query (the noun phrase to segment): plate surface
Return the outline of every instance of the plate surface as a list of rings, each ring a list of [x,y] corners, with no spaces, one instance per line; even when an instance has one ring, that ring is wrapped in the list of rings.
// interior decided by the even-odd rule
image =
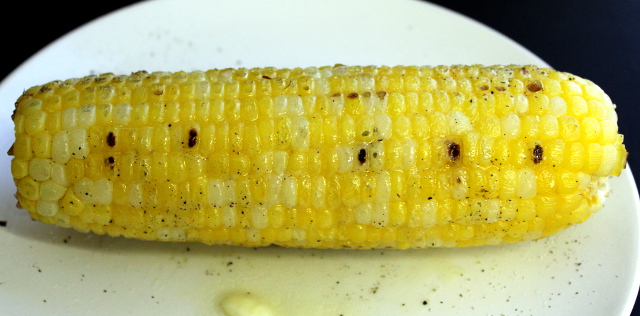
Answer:
[[[16,210],[9,156],[0,155],[0,221],[6,221],[6,227],[0,227],[0,314],[51,315],[112,314],[157,315],[214,315],[221,314],[220,301],[229,295],[247,293],[282,315],[359,315],[486,314],[629,315],[638,291],[639,217],[638,193],[629,169],[611,183],[612,192],[604,208],[584,223],[543,240],[508,245],[462,249],[385,250],[316,250],[222,247],[183,243],[156,243],[84,234],[31,221],[25,211]],[[529,51],[485,26],[450,11],[423,2],[371,0],[342,1],[332,0],[259,2],[245,1],[149,1],[109,14],[68,34],[36,54],[7,78],[0,87],[0,130],[8,136],[13,133],[10,117],[14,102],[25,88],[48,81],[105,72],[126,73],[142,69],[166,71],[255,66],[300,67],[336,64],[380,65],[409,64],[426,65],[449,64],[546,64]],[[0,148],[9,149],[13,137],[0,139]]]

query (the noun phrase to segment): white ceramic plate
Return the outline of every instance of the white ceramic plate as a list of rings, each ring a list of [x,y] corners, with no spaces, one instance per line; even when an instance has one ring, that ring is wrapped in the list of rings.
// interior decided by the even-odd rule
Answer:
[[[8,156],[0,155],[0,221],[7,221],[6,227],[0,227],[0,314],[7,315],[123,315],[215,315],[221,313],[219,303],[226,295],[249,292],[281,315],[354,315],[489,314],[622,315],[630,313],[638,290],[638,192],[628,169],[612,182],[612,193],[603,209],[586,222],[547,239],[503,246],[462,249],[436,249],[393,251],[308,250],[269,248],[255,249],[147,242],[82,234],[29,220],[25,211],[16,210]],[[103,72],[128,73],[138,70],[191,70],[217,67],[300,66],[335,64],[434,64],[474,63],[493,64],[526,63],[545,65],[540,59],[507,38],[471,20],[435,6],[416,1],[326,0],[306,1],[288,0],[271,2],[259,1],[146,2],[111,14],[82,27],[53,43],[18,68],[0,87],[0,128],[6,136],[13,132],[9,118],[15,100],[25,88],[52,80]],[[13,139],[6,137],[0,140],[0,148],[7,150]]]

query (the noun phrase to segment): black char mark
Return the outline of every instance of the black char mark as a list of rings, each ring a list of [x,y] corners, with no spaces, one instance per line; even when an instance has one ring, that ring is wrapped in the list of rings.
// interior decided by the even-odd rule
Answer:
[[[198,134],[196,130],[197,129],[192,128],[189,132],[188,147],[190,148],[194,147],[197,143],[198,138]]]
[[[367,157],[367,153],[365,149],[363,147],[358,153],[358,160],[361,166],[362,165],[366,162]]]
[[[543,157],[543,149],[540,145],[536,144],[533,150],[533,162],[536,164],[538,164],[542,161]]]
[[[116,145],[116,138],[114,133],[113,132],[109,132],[106,139],[108,146],[113,147]]]
[[[457,161],[460,157],[460,145],[452,141],[451,140],[448,144],[448,154],[451,161],[453,162]]]
[[[106,159],[105,160],[105,164],[110,170],[114,170],[115,160],[116,159],[112,156],[111,156]]]

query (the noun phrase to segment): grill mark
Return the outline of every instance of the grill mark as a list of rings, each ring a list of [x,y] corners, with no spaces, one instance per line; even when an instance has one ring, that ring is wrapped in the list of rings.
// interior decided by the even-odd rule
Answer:
[[[113,132],[109,132],[106,139],[108,146],[113,147],[116,145],[116,138],[114,133]]]
[[[366,162],[367,158],[367,153],[365,149],[363,147],[358,153],[358,160],[360,164],[361,165],[362,165]]]
[[[450,141],[447,146],[448,150],[448,154],[451,161],[453,162],[457,161],[460,157],[461,149],[460,150],[460,145],[452,141]]]
[[[536,144],[533,150],[532,155],[534,157],[532,157],[534,164],[538,164],[542,161],[543,157],[543,149],[540,145]]]
[[[196,129],[195,128],[191,128],[189,132],[188,147],[190,148],[194,147],[197,143],[198,139],[198,134]]]

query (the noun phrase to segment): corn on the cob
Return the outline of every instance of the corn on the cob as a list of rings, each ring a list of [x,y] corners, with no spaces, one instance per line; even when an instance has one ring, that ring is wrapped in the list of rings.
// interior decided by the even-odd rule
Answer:
[[[186,72],[138,72],[126,77],[109,74],[52,82],[26,90],[16,103],[12,170],[20,206],[28,210],[33,219],[83,231],[148,240],[182,241],[251,246],[275,245],[314,248],[447,247],[508,243],[545,237],[584,220],[601,207],[609,175],[619,175],[625,165],[627,153],[617,129],[615,108],[608,96],[592,82],[567,73],[530,66],[363,67],[338,65],[318,68],[278,69],[274,68],[232,69]]]

